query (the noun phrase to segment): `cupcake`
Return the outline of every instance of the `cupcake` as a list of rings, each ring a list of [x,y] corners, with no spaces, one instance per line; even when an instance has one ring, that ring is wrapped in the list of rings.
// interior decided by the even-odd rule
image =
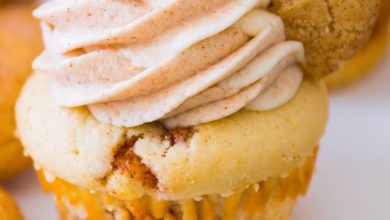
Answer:
[[[2,220],[22,220],[23,218],[17,206],[13,200],[8,194],[9,193],[5,192],[1,187],[0,190],[0,216]]]
[[[22,86],[26,78],[31,74],[31,64],[35,56],[37,56],[42,48],[40,31],[38,22],[32,16],[32,11],[35,6],[31,3],[23,3],[19,2],[0,5],[0,119],[1,123],[0,128],[0,182],[8,179],[21,171],[31,162],[22,155],[23,149],[15,134],[14,106]]]
[[[328,95],[322,77],[337,67],[330,59],[341,61],[352,55],[340,54],[340,45],[352,52],[366,41],[374,25],[366,22],[376,19],[379,2],[367,1],[347,10],[344,15],[328,24],[335,27],[347,22],[367,28],[363,34],[357,32],[354,39],[337,38],[332,29],[314,28],[323,24],[315,15],[331,8],[338,11],[346,5],[342,4],[305,1],[191,1],[174,1],[50,1],[36,10],[33,14],[41,20],[46,49],[34,62],[34,73],[25,85],[16,107],[18,132],[28,155],[32,157],[44,189],[53,194],[62,219],[287,219],[298,197],[306,193],[313,172],[320,139],[325,130],[328,113]],[[318,57],[313,47],[326,48],[326,43],[339,40],[343,42],[334,45],[337,50],[327,50]],[[299,16],[303,19],[300,35],[296,35],[294,39],[288,35]],[[348,15],[365,11],[369,19],[354,19]]]
[[[379,20],[375,28],[372,36],[368,43],[363,47],[360,50],[354,58],[344,64],[341,69],[330,75],[326,78],[326,82],[329,88],[338,88],[342,86],[353,82],[361,78],[373,68],[384,54],[387,48],[389,41],[389,27],[390,1],[386,0],[381,0],[381,8]]]

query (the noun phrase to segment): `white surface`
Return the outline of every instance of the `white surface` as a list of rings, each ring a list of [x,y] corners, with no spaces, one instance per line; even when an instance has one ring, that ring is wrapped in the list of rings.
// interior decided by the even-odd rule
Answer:
[[[345,220],[390,219],[390,52],[372,73],[361,81],[340,91],[331,94],[331,112],[328,130],[322,141],[316,173],[309,194],[301,200],[293,215],[293,220]],[[52,220],[57,219],[55,208],[51,201],[51,197],[43,195],[32,170],[30,170],[5,186],[16,198],[27,220]]]
[[[317,169],[310,191],[306,198],[302,199],[295,211],[293,220],[347,220],[390,219],[390,49],[388,53],[371,75],[369,75],[361,81],[349,87],[331,94],[331,108],[330,121],[327,132],[322,142]]]

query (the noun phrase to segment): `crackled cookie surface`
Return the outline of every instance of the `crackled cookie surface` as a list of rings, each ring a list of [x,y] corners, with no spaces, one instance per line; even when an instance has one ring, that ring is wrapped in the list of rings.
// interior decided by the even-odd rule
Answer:
[[[326,78],[326,83],[329,88],[339,88],[343,86],[353,82],[361,78],[373,68],[383,56],[386,51],[390,42],[389,27],[390,22],[389,18],[390,14],[390,1],[382,0],[381,5],[380,15],[379,17],[373,33],[368,43],[362,48],[358,52],[355,57],[343,64],[341,68]]]
[[[273,4],[271,10],[281,16],[286,26],[286,32],[287,38],[301,41],[305,46],[307,61],[305,64],[305,69],[316,76],[321,77],[328,75],[338,69],[345,62],[351,58],[368,40],[375,26],[377,18],[379,14],[380,0],[277,0],[272,0]]]

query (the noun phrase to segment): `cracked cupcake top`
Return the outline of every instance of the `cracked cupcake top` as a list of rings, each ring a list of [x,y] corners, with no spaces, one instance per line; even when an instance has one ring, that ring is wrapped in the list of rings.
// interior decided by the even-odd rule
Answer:
[[[71,108],[59,107],[49,96],[48,77],[43,74],[34,74],[25,86],[17,106],[17,116],[18,132],[25,147],[25,152],[33,158],[38,169],[43,169],[55,177],[59,177],[69,182],[90,190],[102,191],[123,199],[129,200],[146,195],[154,195],[164,199],[187,199],[209,194],[228,194],[269,178],[289,174],[290,170],[299,167],[312,153],[325,129],[328,112],[327,94],[324,84],[305,76],[295,97],[288,103],[271,111],[262,112],[244,110],[222,119],[188,128],[166,130],[158,123],[150,123],[135,127],[119,127],[97,121],[85,107]]]

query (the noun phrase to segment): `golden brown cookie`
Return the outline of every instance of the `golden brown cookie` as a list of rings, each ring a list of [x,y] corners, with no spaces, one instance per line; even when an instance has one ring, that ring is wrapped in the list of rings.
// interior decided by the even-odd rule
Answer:
[[[390,1],[386,0],[381,0],[381,13],[379,19],[375,28],[372,36],[370,40],[351,60],[347,62],[337,71],[326,78],[326,82],[329,88],[337,88],[352,82],[359,79],[371,70],[372,68],[384,54],[387,48],[389,41],[389,30]]]
[[[375,26],[376,21],[379,14],[380,0],[273,0],[272,10],[281,16],[286,26],[287,38],[295,40],[302,41],[305,46],[307,60],[304,66],[308,72],[318,77],[323,77],[337,70],[342,64],[353,56],[368,40]]]
[[[22,220],[23,218],[16,204],[13,200],[8,194],[7,192],[0,188],[0,219],[3,220]]]
[[[29,164],[29,160],[22,156],[22,147],[15,136],[14,105],[22,85],[31,72],[31,63],[35,56],[38,54],[42,47],[40,32],[38,23],[31,15],[34,5],[30,3],[26,4],[16,3],[18,4],[8,4],[4,7],[0,7],[0,119],[1,123],[0,128],[0,181],[6,180],[22,170]]]

